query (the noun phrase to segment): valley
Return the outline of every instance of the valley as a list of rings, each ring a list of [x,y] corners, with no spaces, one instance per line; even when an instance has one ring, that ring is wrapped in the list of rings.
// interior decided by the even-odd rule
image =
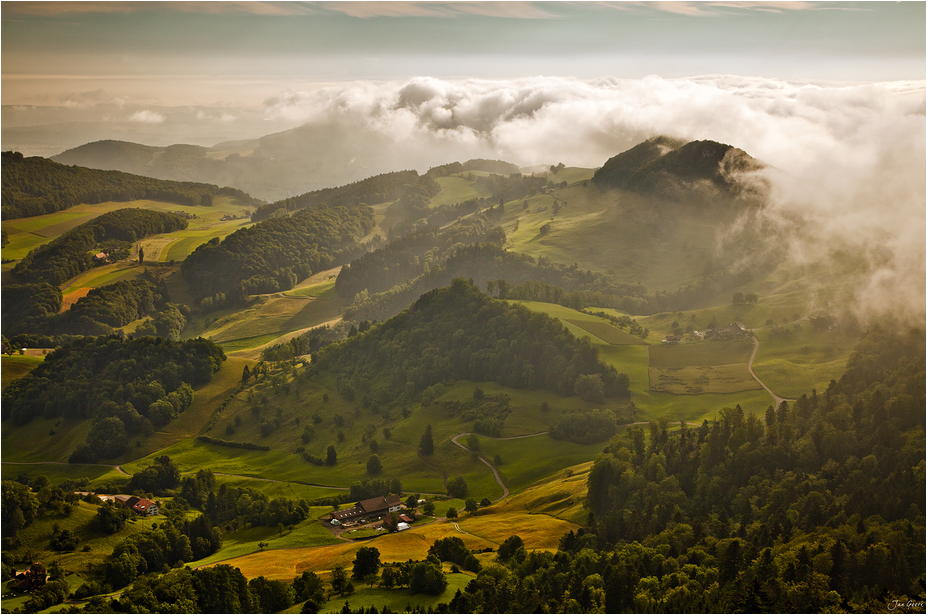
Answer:
[[[759,196],[690,180],[700,171],[680,144],[648,161],[621,153],[599,169],[558,166],[539,173],[493,173],[508,163],[479,160],[369,178],[355,184],[263,205],[236,195],[216,195],[207,206],[148,199],[83,203],[40,216],[3,219],[3,286],[18,293],[4,307],[2,470],[5,502],[35,502],[29,522],[19,512],[15,533],[4,534],[4,567],[30,558],[63,569],[75,609],[136,596],[140,583],[164,583],[175,575],[234,574],[288,584],[313,573],[325,582],[327,600],[300,594],[283,613],[314,606],[324,613],[350,608],[425,609],[464,599],[487,577],[455,560],[428,558],[433,545],[457,537],[483,570],[515,583],[508,565],[550,569],[556,557],[616,575],[607,551],[647,559],[650,576],[677,574],[670,569],[703,566],[716,578],[734,539],[791,562],[808,541],[818,540],[819,553],[837,543],[796,520],[812,488],[772,511],[763,499],[802,471],[836,484],[867,463],[862,432],[843,442],[835,426],[860,431],[880,412],[896,417],[884,441],[905,442],[904,455],[919,455],[910,437],[923,422],[923,396],[903,382],[922,373],[923,352],[891,339],[897,324],[862,322],[848,307],[864,270],[851,262],[837,268],[795,263],[775,244]],[[126,209],[169,215],[178,229],[119,240],[120,259],[91,265],[65,280],[21,279],[22,264],[106,214]],[[419,518],[407,530],[339,534],[328,521],[331,511],[389,493],[414,500],[402,510]],[[338,591],[335,580],[370,546],[389,570],[413,559],[431,563],[447,582],[441,592],[413,591],[409,582],[385,588],[383,577],[356,578],[351,591]],[[876,501],[863,514],[829,495],[818,516],[832,527],[923,525],[922,508],[880,518]],[[104,506],[75,492],[142,494],[161,503],[162,516],[129,518],[113,533],[101,528]],[[896,343],[891,391],[869,372],[864,358]],[[120,568],[125,557],[152,557],[146,544],[169,541],[177,553]],[[694,142],[718,155],[710,172],[740,151],[712,142]],[[630,608],[614,594],[601,593],[587,607]],[[501,555],[510,536],[518,536],[524,549],[510,562]],[[80,538],[80,548],[56,549],[63,529]],[[4,594],[4,608],[28,608],[29,596]],[[84,251],[88,256],[110,241],[108,225]],[[854,368],[871,388],[856,392],[845,374]],[[748,487],[739,465],[753,466],[757,480]],[[774,543],[767,528],[775,523],[782,534]],[[910,483],[892,473],[900,494]],[[657,556],[674,564],[654,569]]]

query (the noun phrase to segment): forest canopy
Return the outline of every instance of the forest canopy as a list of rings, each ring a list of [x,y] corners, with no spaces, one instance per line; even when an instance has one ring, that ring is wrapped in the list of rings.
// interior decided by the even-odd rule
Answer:
[[[192,291],[201,299],[221,295],[233,301],[247,295],[274,292],[291,288],[300,280],[316,272],[330,267],[337,262],[350,259],[360,251],[357,242],[374,228],[374,213],[368,206],[344,207],[319,205],[298,212],[290,217],[272,218],[233,233],[221,241],[216,238],[198,248],[183,262],[181,270]]]
[[[2,152],[2,220],[50,214],[83,203],[93,204],[109,201],[128,201],[147,199],[187,205],[211,205],[213,197],[222,195],[236,198],[243,205],[253,205],[255,200],[240,190],[208,184],[155,179],[127,173],[64,165],[41,157],[25,157],[17,152]]]
[[[577,380],[584,376],[596,377],[601,383],[603,395],[610,397],[627,396],[629,388],[629,378],[599,361],[597,349],[585,338],[577,339],[555,319],[487,296],[466,280],[458,277],[450,286],[429,292],[397,316],[343,342],[323,348],[314,358],[312,368],[337,373],[361,386],[378,389],[372,397],[382,396],[385,401],[398,394],[420,392],[431,385],[448,380],[494,381],[515,388],[541,388],[574,395]]]
[[[33,250],[13,267],[12,274],[20,282],[45,282],[58,286],[93,266],[93,253],[108,243],[131,243],[148,236],[185,229],[188,221],[174,214],[135,208],[125,208],[103,214],[65,233],[52,241]]]

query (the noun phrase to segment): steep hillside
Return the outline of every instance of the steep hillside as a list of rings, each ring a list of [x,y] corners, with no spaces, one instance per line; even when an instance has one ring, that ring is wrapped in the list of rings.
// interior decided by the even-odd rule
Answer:
[[[750,185],[743,175],[763,169],[765,165],[742,151],[732,146],[711,141],[694,141],[684,145],[666,137],[655,137],[611,159],[593,176],[593,182],[602,187],[611,188],[620,188],[662,199],[691,199],[695,196],[733,197],[742,194]],[[702,194],[694,194],[699,189]]]
[[[604,187],[621,188],[628,188],[631,176],[645,165],[684,145],[683,141],[664,136],[657,136],[637,145],[632,148],[609,159],[593,176],[593,182],[597,185]]]
[[[17,152],[4,152],[2,170],[2,216],[4,220],[53,213],[81,203],[93,204],[108,201],[128,201],[142,199],[151,199],[186,205],[210,205],[214,197],[222,195],[236,198],[241,204],[251,206],[255,204],[253,198],[238,190],[200,183],[159,180],[117,171],[105,171],[61,164],[47,159],[36,157],[25,158]]]

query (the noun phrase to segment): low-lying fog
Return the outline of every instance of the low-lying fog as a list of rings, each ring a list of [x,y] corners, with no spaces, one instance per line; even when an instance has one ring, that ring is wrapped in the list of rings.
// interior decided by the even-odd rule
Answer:
[[[99,95],[78,100],[67,108],[4,108],[4,150],[15,146],[27,154],[53,155],[40,136],[54,133],[67,147],[107,137],[160,145],[185,141],[210,146],[220,141],[255,137],[301,125],[309,128],[297,134],[316,136],[294,150],[326,151],[358,166],[352,180],[383,171],[415,168],[422,172],[432,165],[478,157],[501,159],[525,166],[564,163],[569,166],[597,167],[610,157],[653,135],[664,134],[688,140],[709,139],[731,144],[776,168],[768,220],[790,246],[789,254],[798,262],[825,262],[834,255],[850,253],[869,262],[870,274],[856,291],[856,307],[864,317],[892,313],[923,326],[925,319],[925,87],[924,81],[854,84],[795,82],[756,77],[708,76],[689,79],[604,79],[585,81],[547,77],[502,80],[447,81],[423,76],[403,82],[354,82],[310,92],[288,91],[267,99],[261,109],[153,108],[114,104]]]

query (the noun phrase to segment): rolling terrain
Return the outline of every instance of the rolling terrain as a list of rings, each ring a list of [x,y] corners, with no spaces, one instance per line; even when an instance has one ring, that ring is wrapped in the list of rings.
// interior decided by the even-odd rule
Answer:
[[[618,573],[604,554],[582,565],[583,549],[635,549],[650,577],[667,579],[670,569],[653,569],[656,554],[684,570],[693,591],[708,593],[691,567],[701,566],[727,588],[714,604],[736,606],[732,560],[753,568],[767,542],[781,562],[803,561],[798,544],[811,543],[814,527],[799,526],[790,512],[768,510],[748,491],[732,460],[760,467],[762,497],[811,477],[843,490],[854,468],[868,465],[864,421],[883,412],[895,418],[882,446],[912,436],[924,397],[903,383],[917,376],[917,349],[906,345],[891,355],[899,372],[883,400],[865,357],[890,343],[877,324],[860,322],[845,306],[855,284],[867,271],[850,262],[838,270],[788,261],[763,223],[761,183],[744,180],[763,165],[730,145],[655,138],[592,169],[557,166],[538,174],[494,173],[500,161],[457,162],[422,174],[387,175],[270,204],[253,221],[245,202],[217,195],[208,207],[147,199],[74,205],[65,211],[3,221],[3,285],[14,284],[13,268],[34,250],[117,208],[183,213],[188,227],[129,242],[128,255],[60,282],[62,314],[93,290],[123,280],[154,279],[183,311],[173,344],[206,338],[225,353],[212,378],[195,384],[189,404],[168,421],[136,430],[119,453],[90,462],[76,455],[96,430],[88,416],[55,415],[47,408],[28,421],[3,421],[3,480],[45,476],[51,483],[148,495],[161,501],[170,520],[200,550],[192,520],[208,517],[223,536],[216,549],[179,559],[196,571],[230,565],[246,577],[288,582],[315,572],[329,585],[340,566],[349,571],[362,547],[375,546],[382,564],[426,559],[435,541],[458,537],[483,567],[515,584],[513,566],[547,568],[555,554],[595,571],[596,580],[550,600],[584,600],[581,608],[644,609],[594,585]],[[3,551],[60,563],[74,591],[85,581],[105,579],[111,592],[136,580],[116,575],[113,553],[157,530],[152,519],[132,520],[116,534],[101,531],[93,499],[72,503],[69,514],[43,512]],[[235,152],[220,160],[203,148],[142,148],[105,142],[63,154],[58,161],[87,161],[166,177],[188,163],[190,179],[246,177]],[[356,580],[351,593],[331,590],[319,613],[369,606],[399,610],[458,600],[489,577],[446,559],[438,565],[448,585],[436,595]],[[325,522],[331,510],[392,492],[428,501],[409,530],[394,533],[367,528],[351,535]],[[923,517],[921,511],[885,511],[872,502],[857,510],[828,493],[826,502],[790,501],[791,512],[819,506],[816,519],[832,528],[883,524],[871,542]],[[5,406],[46,356],[24,338],[4,339],[3,380]],[[248,504],[263,498],[300,513],[278,523],[248,517]],[[826,587],[839,539],[816,537],[814,567]],[[116,335],[149,336],[161,316],[153,312],[112,330]],[[169,487],[136,483],[167,459],[178,471]],[[137,415],[111,408],[115,416],[157,417],[158,398],[176,384],[138,402]],[[91,549],[58,552],[49,546],[65,528]],[[510,562],[502,559],[502,544],[516,534],[526,550]],[[256,160],[284,141],[279,137],[247,145]],[[850,416],[860,433],[842,444],[834,433]],[[852,598],[845,587],[819,598],[832,607]],[[870,389],[854,391],[844,373],[864,374]],[[752,544],[752,559],[730,553],[735,540]],[[760,538],[759,516],[782,534]],[[765,472],[772,459],[787,469],[787,478]],[[231,512],[218,512],[221,498],[238,498]],[[908,490],[909,473],[885,478]],[[662,610],[676,608],[669,598],[652,597]],[[49,351],[69,340],[44,336]],[[703,510],[710,493],[725,504]],[[916,455],[911,440],[894,455]],[[911,554],[898,548],[889,556],[897,563]],[[125,399],[140,400],[140,391],[118,391]],[[265,159],[260,181],[274,178]]]

